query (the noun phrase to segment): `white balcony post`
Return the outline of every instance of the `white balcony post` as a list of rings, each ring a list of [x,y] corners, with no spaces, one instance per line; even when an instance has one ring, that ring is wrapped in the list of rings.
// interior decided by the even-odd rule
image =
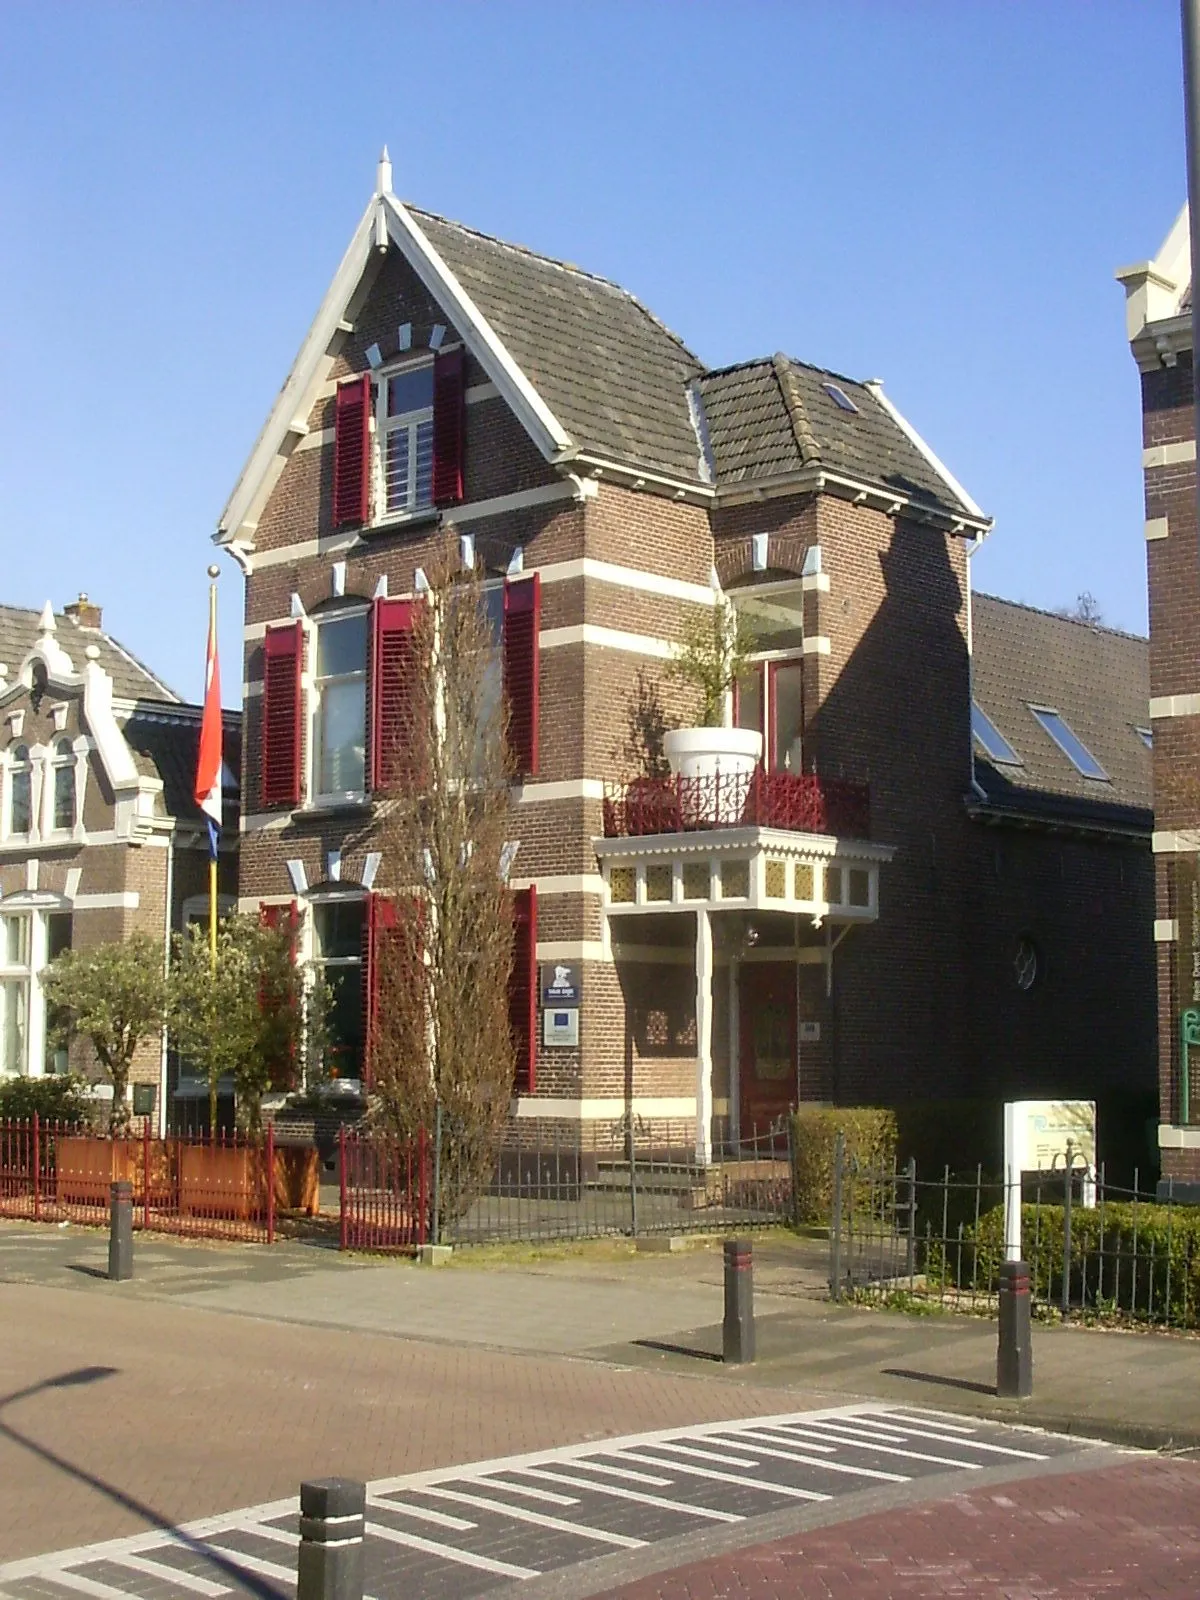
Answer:
[[[696,910],[696,951],[695,955],[697,1056],[695,1149],[697,1162],[706,1166],[711,1162],[712,1152],[711,1132],[713,1104],[712,1085],[713,949],[711,914],[705,906]]]

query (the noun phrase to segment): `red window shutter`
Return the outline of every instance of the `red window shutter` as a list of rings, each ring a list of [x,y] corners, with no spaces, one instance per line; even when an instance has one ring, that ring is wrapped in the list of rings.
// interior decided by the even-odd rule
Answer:
[[[371,384],[370,375],[365,374],[338,385],[335,402],[333,496],[333,520],[335,528],[366,523],[369,517]]]
[[[398,925],[396,904],[389,897],[372,893],[367,900],[363,929],[362,966],[363,1040],[363,1077],[365,1086],[369,1088],[372,1081],[379,1009],[379,953],[383,941],[394,933]]]
[[[379,599],[373,603],[372,614],[368,717],[370,761],[369,788],[380,791],[392,785],[410,768],[404,757],[413,744],[417,664],[414,631],[419,601]]]
[[[538,769],[540,589],[540,576],[536,572],[530,577],[506,583],[504,593],[503,638],[503,685],[508,714],[509,748],[520,776],[535,775]]]
[[[438,507],[460,504],[463,499],[463,465],[465,430],[465,371],[464,350],[460,347],[435,356],[434,369],[433,440],[433,504]]]
[[[295,899],[285,904],[259,904],[260,924],[273,929],[287,929],[290,934],[290,954],[293,965],[297,959],[298,905]],[[270,1090],[278,1092],[290,1092],[299,1087],[294,1039],[290,1048],[270,1064]],[[283,1003],[283,997],[273,994],[264,986],[259,992],[259,1006],[263,1011],[273,1010]]]
[[[303,654],[303,625],[298,622],[267,629],[264,644],[264,674],[262,720],[262,803],[264,807],[297,806],[300,802],[301,766],[301,666]]]
[[[536,957],[537,923],[536,886],[516,891],[513,896],[513,918],[514,940],[509,992],[510,1026],[516,1052],[514,1092],[518,1094],[533,1094],[536,1087],[537,1020],[538,1004],[538,971]]]

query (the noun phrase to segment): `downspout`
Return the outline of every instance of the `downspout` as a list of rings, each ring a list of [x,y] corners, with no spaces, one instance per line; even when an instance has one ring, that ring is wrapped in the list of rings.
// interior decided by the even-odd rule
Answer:
[[[971,559],[984,540],[981,534],[966,545],[966,606],[966,640],[968,663],[969,724],[968,733],[968,743],[970,770],[970,788],[975,797],[986,802],[989,797],[978,781],[976,775],[974,737],[970,727],[970,719],[973,715],[974,701],[973,618]]]
[[[167,844],[164,931],[164,978],[169,978],[171,961],[172,912],[174,888],[174,862],[177,824],[173,818]],[[160,1138],[165,1137],[167,1132],[168,1054],[168,1029],[164,1022],[161,1039],[160,1074],[160,1101],[158,1121],[158,1134]]]

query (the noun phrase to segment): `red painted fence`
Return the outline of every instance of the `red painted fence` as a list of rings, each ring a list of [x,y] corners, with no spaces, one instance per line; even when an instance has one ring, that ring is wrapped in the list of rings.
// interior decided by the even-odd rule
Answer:
[[[316,1197],[302,1159],[309,1153],[276,1147],[271,1127],[262,1139],[153,1137],[147,1124],[141,1132],[113,1138],[66,1124],[43,1122],[36,1115],[28,1122],[0,1121],[0,1215],[38,1221],[69,1221],[87,1225],[108,1225],[111,1183],[125,1180],[133,1186],[134,1228],[196,1236],[274,1242],[278,1207],[316,1210]]]
[[[421,1128],[416,1139],[404,1141],[380,1135],[349,1133],[343,1125],[339,1138],[340,1208],[340,1248],[369,1251],[411,1251],[426,1243],[431,1189],[431,1155],[425,1129]]]
[[[627,784],[607,788],[603,803],[604,832],[607,837],[638,837],[720,827],[753,826],[865,839],[870,836],[869,790],[867,784],[789,772],[767,773],[760,767],[751,773],[717,774],[711,777],[638,778]]]

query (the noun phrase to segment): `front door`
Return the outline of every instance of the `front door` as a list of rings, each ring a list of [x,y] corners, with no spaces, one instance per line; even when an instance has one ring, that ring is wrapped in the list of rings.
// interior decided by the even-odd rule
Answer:
[[[772,1121],[788,1112],[796,1101],[797,1068],[796,969],[792,963],[746,963],[741,964],[739,1001],[741,1044],[739,1071],[740,1124],[742,1139],[751,1138],[756,1130],[766,1134]]]

